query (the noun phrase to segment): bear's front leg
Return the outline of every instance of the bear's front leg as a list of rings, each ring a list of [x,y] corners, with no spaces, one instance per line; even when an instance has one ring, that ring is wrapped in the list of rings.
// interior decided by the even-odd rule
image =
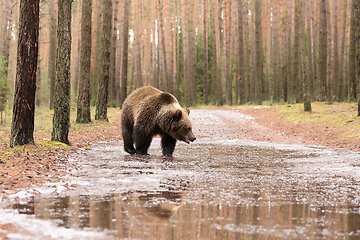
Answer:
[[[141,155],[149,155],[147,151],[150,146],[152,139],[152,135],[144,135],[139,133],[135,131],[134,133],[134,137],[135,143],[136,154]]]
[[[164,156],[166,156],[171,157],[175,148],[176,143],[176,139],[172,138],[170,135],[166,134],[164,135],[163,135],[161,140],[162,152]]]

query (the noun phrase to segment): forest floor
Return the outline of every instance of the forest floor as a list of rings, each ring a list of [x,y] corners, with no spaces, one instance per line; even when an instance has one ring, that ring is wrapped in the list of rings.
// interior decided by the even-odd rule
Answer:
[[[80,151],[92,150],[90,145],[105,141],[121,141],[120,116],[120,110],[115,108],[108,108],[108,114],[109,122],[101,121],[94,121],[89,124],[75,124],[75,108],[71,112],[71,127],[69,137],[72,146],[50,141],[52,126],[52,112],[41,108],[36,111],[35,118],[35,130],[34,134],[35,144],[29,144],[9,149],[9,143],[11,116],[5,116],[5,123],[0,126],[0,199],[25,188],[32,188],[48,182],[57,182],[73,169],[82,167],[71,161],[70,156]],[[246,128],[238,128],[231,119],[223,116],[221,120],[235,131],[240,138],[258,141],[301,143],[341,148],[360,152],[360,118],[356,117],[357,107],[356,103],[335,103],[330,105],[322,102],[312,103],[313,113],[303,112],[303,104],[287,105],[265,106],[217,107],[209,106],[204,108],[218,110],[233,110],[249,116],[250,121]],[[211,131],[215,139],[221,137],[216,129],[201,129],[201,124],[194,123],[194,133]]]

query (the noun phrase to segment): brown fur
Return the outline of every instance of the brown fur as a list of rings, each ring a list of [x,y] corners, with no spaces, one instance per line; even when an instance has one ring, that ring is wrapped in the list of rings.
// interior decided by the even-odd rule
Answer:
[[[196,139],[192,131],[192,126],[188,117],[190,112],[189,109],[185,109],[181,108],[177,100],[171,93],[163,92],[153,87],[143,87],[132,92],[124,102],[121,117],[121,125],[125,151],[132,154],[148,155],[147,151],[151,143],[152,139],[155,135],[160,135],[162,139],[161,143],[164,156],[171,156],[174,150],[177,140],[183,141],[187,143]]]

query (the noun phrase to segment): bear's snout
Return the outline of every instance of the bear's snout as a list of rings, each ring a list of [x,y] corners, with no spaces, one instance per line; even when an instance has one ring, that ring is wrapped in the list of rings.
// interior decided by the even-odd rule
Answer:
[[[196,140],[196,136],[195,138],[194,134],[191,134],[191,135],[185,138],[185,142],[189,144],[190,142],[194,142]]]

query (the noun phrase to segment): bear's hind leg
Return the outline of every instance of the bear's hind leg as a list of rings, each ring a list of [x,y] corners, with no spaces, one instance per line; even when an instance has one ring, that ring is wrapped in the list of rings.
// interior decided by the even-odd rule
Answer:
[[[161,143],[162,151],[164,156],[168,156],[171,157],[175,148],[176,142],[176,140],[169,135],[167,134],[166,134],[162,136]]]
[[[126,122],[124,121],[123,120],[122,127],[122,134],[124,145],[124,150],[130,154],[135,154],[136,152],[136,151],[133,145],[134,144],[133,137],[133,131],[131,126],[130,128],[128,123],[128,125],[124,124]]]

